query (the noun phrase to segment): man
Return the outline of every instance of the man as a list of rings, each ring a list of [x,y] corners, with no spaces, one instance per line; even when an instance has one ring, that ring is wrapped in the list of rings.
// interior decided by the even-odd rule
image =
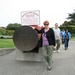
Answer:
[[[58,27],[58,23],[55,23],[55,27],[53,28],[55,35],[56,48],[57,49],[53,51],[56,52],[57,50],[58,54],[60,52],[59,47],[60,49],[60,43],[61,33],[59,28]]]
[[[62,44],[64,44],[64,39],[65,31],[64,28],[61,32],[62,40]]]

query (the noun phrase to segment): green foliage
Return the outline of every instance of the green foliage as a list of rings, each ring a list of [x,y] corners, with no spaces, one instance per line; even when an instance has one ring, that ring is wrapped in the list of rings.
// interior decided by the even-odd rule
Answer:
[[[6,31],[5,29],[1,28],[0,29],[0,35],[5,35]]]
[[[75,27],[75,12],[73,13],[69,13],[67,19],[69,19],[69,21],[64,21],[64,23],[60,26],[71,26],[69,25],[73,26],[74,25]]]
[[[64,21],[64,23],[60,26],[75,26],[75,21],[73,20],[69,21]]]
[[[69,13],[69,14],[67,19],[74,20],[75,20],[75,12],[73,13]]]
[[[7,35],[12,36],[14,32],[14,30],[8,30],[1,28],[0,29],[0,35]]]
[[[58,27],[62,30],[63,28],[64,30],[68,29],[71,34],[75,34],[75,26],[62,26]]]
[[[9,30],[15,30],[21,26],[21,24],[13,23],[14,24],[11,23],[7,25],[6,29]]]
[[[6,35],[11,35],[9,36],[13,35],[14,31],[15,30],[6,30]]]
[[[75,37],[75,33],[72,33],[72,37]]]
[[[71,40],[75,41],[75,37],[72,37]]]

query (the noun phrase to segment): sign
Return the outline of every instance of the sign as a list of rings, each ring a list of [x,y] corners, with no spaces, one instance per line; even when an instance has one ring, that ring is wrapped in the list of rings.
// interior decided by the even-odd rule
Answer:
[[[40,25],[40,11],[39,10],[36,10],[32,11],[25,11],[21,12],[21,24],[24,25]]]

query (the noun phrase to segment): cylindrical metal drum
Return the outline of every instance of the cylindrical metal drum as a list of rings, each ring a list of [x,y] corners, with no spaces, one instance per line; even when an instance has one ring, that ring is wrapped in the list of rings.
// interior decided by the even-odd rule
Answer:
[[[13,37],[13,41],[15,45],[19,50],[24,51],[31,51],[32,50],[37,46],[38,42],[38,35],[36,31],[34,30],[29,26],[21,26],[21,27],[15,30]]]

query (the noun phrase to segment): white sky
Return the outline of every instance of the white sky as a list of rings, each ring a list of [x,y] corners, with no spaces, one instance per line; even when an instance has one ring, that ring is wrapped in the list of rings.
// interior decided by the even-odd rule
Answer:
[[[60,25],[61,24],[66,20],[68,20],[66,18],[68,17],[68,13],[70,13],[74,12],[75,6],[75,0],[0,0],[0,28],[2,26],[6,27],[9,23],[21,23],[21,11],[25,11],[36,10],[40,10],[40,25],[43,25],[43,21],[46,20],[48,20],[50,23],[51,28],[53,26],[54,26],[55,23],[58,23]]]

